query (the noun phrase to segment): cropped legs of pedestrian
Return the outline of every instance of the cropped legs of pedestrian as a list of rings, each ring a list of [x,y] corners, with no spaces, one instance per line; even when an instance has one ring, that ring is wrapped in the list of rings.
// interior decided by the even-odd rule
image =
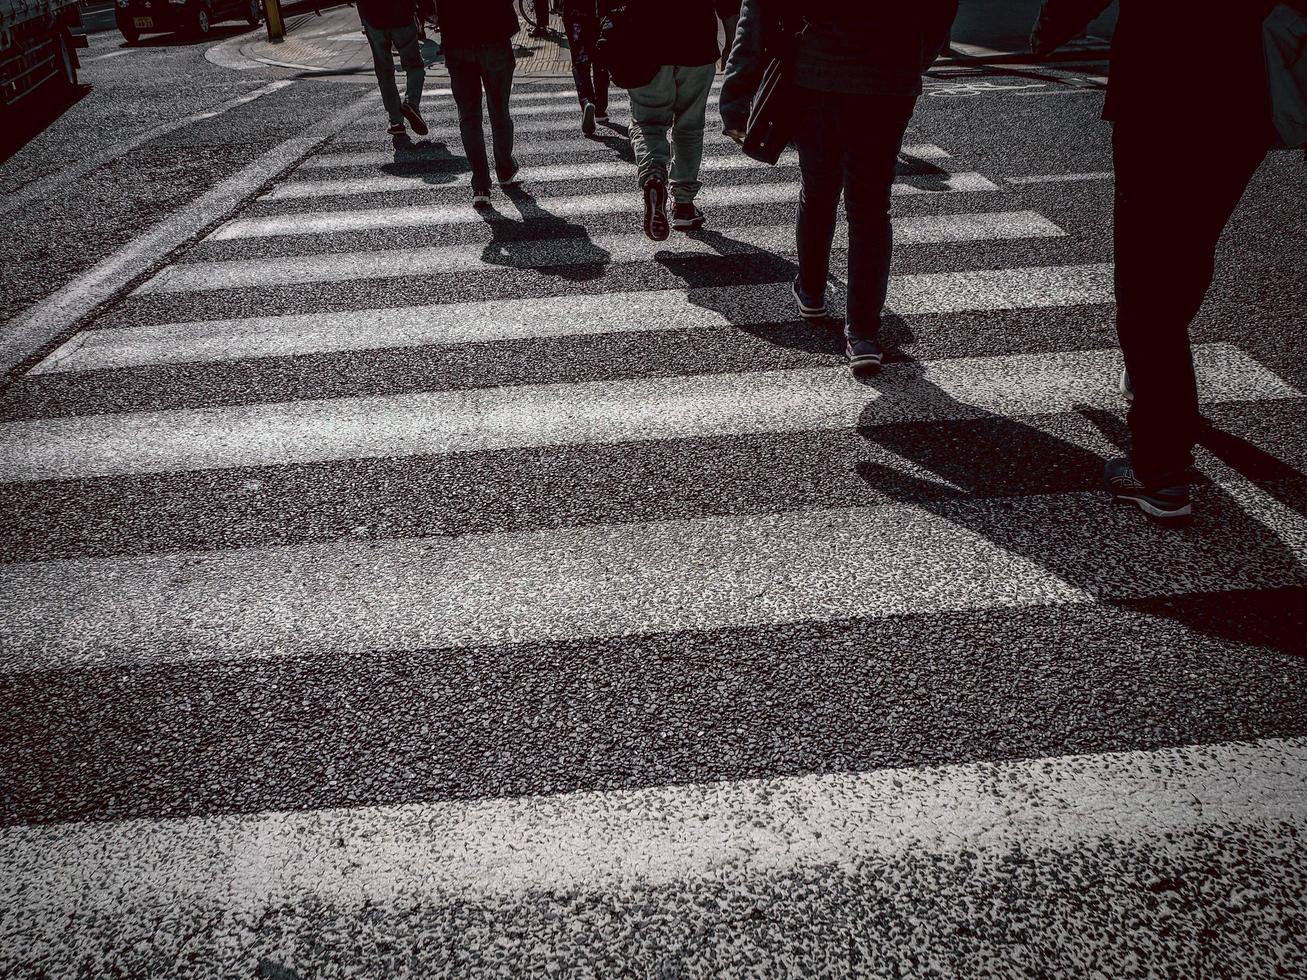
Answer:
[[[1188,329],[1202,304],[1213,277],[1215,252],[1221,233],[1270,146],[1270,133],[1263,125],[1249,124],[1226,130],[1207,144],[1201,169],[1159,177],[1157,165],[1185,134],[1171,131],[1157,119],[1126,118],[1115,123],[1113,138],[1115,180],[1114,232],[1117,329],[1132,397],[1128,420],[1131,436],[1131,457],[1109,463],[1108,482],[1155,517],[1178,517],[1191,512],[1187,472],[1201,424]]]
[[[645,208],[644,231],[654,241],[663,241],[670,235],[666,207],[669,182],[674,204],[670,228],[689,232],[704,226],[704,215],[693,203],[701,187],[699,175],[702,160],[706,104],[715,72],[715,62],[694,67],[662,66],[650,83],[629,91],[632,119],[631,136]]]
[[[410,10],[404,13],[406,19],[398,26],[375,26],[363,18],[362,24],[370,46],[382,101],[389,118],[388,132],[392,135],[402,135],[405,131],[405,119],[417,135],[426,135],[429,130],[419,110],[424,83],[425,71],[420,49],[420,36]],[[398,52],[406,77],[405,94],[401,100],[397,85],[391,46]],[[382,23],[389,23],[383,16]]]
[[[875,370],[883,359],[878,337],[887,292],[893,240],[890,213],[891,190],[902,140],[915,105],[915,96],[866,95],[799,90],[800,122],[796,136],[801,170],[800,208],[796,234],[800,268],[793,288],[802,316],[818,320],[826,315],[825,297],[840,198],[843,193],[848,227],[848,256],[846,314],[846,352],[853,371]]]
[[[518,183],[519,166],[513,154],[514,129],[509,107],[515,64],[515,58],[510,41],[506,40],[467,48],[446,48],[446,59],[452,92],[458,111],[463,147],[472,171],[473,204],[478,207],[488,206],[490,200],[491,176],[482,123],[483,97],[489,116],[496,176],[501,187],[512,187]]]
[[[563,11],[564,24],[568,41],[574,82],[582,110],[582,132],[588,136],[593,135],[597,122],[606,121],[610,81],[608,71],[594,60],[594,49],[598,34],[598,19],[597,0],[565,0]]]
[[[532,37],[543,38],[548,35],[550,12],[550,0],[534,0],[534,16],[536,25],[532,32]]]

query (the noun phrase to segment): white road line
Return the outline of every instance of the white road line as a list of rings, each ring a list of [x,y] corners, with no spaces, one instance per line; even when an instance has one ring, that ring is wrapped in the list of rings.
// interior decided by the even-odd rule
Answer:
[[[1087,405],[1116,410],[1120,399],[1111,381],[1120,365],[1117,351],[1097,351],[955,359],[889,367],[873,387],[854,380],[845,367],[667,377],[366,396],[19,421],[0,425],[0,482],[22,482],[372,458],[510,450],[585,443],[611,444],[651,440],[854,428],[860,423],[1059,413]],[[1218,343],[1195,348],[1204,401],[1265,400],[1299,396],[1296,390],[1233,346]]]
[[[368,100],[359,100],[305,132],[272,148],[228,179],[215,186],[29,310],[0,327],[0,374],[12,369],[126,287],[128,283],[152,269],[169,253],[193,239],[201,230],[226,217],[259,188],[287,171],[301,158],[366,107]]]
[[[466,158],[452,151],[442,156],[431,155],[424,158],[417,149],[379,149],[344,150],[317,154],[305,160],[297,171],[320,169],[375,168],[395,164],[413,164],[425,162],[465,162]],[[612,159],[613,147],[602,141],[576,136],[565,136],[554,140],[533,140],[515,144],[515,157],[524,158],[570,153],[587,153]],[[950,154],[932,143],[903,146],[901,156],[909,160],[947,160]],[[739,154],[739,149],[732,140],[723,139],[706,141],[705,148],[710,157],[715,150],[724,150],[731,154]],[[373,146],[371,142],[365,144],[334,140],[330,147]],[[534,167],[527,173],[534,174]]]
[[[495,242],[493,224],[481,227],[484,247],[481,251],[468,243],[450,246],[185,263],[171,265],[140,286],[135,293],[176,292],[381,279],[500,268],[521,269],[649,261],[659,255],[746,255],[761,252],[787,255],[795,249],[793,225],[729,227],[694,236],[679,235],[657,244],[638,234]],[[1063,237],[1065,232],[1035,211],[1020,211],[902,217],[893,221],[897,245],[932,243]],[[835,247],[847,245],[847,230],[842,223],[836,232]]]
[[[206,362],[385,348],[497,342],[538,338],[681,329],[720,329],[790,320],[796,316],[788,282],[757,286],[687,291],[671,290],[502,300],[485,302],[260,317],[81,331],[28,373],[33,374],[119,369],[153,364]],[[896,276],[891,279],[888,308],[903,315],[985,310],[1043,308],[1112,302],[1112,266],[1100,264]]]
[[[279,80],[227,101],[209,110],[170,120],[129,138],[111,144],[100,151],[81,158],[54,174],[36,181],[4,196],[0,201],[0,213],[4,213],[35,199],[41,199],[57,191],[60,186],[87,174],[108,162],[162,136],[195,122],[216,116],[293,84],[293,80]]]
[[[510,200],[502,209],[479,211],[469,206],[462,181],[456,187],[445,185],[458,203],[295,213],[261,218],[234,219],[207,236],[214,241],[280,236],[328,234],[351,231],[420,227],[529,222],[533,220],[631,212],[633,205],[632,192],[531,198],[525,212],[517,212]],[[708,186],[695,201],[703,207],[726,207],[798,202],[799,190],[797,180],[780,183],[757,183]],[[926,181],[903,180],[892,188],[896,195],[943,193],[983,193],[999,189],[978,174],[959,173]],[[409,183],[410,189],[425,189],[423,184]]]
[[[538,796],[232,815],[5,827],[0,830],[0,880],[14,883],[1,916],[13,964],[77,963],[92,971],[139,946],[160,962],[185,962],[212,976],[242,974],[261,949],[256,924],[275,919],[283,948],[311,949],[326,916],[354,917],[364,908],[399,948],[443,948],[545,896],[569,895],[679,940],[736,889],[786,896],[786,911],[797,923],[820,919],[822,886],[795,887],[804,881],[889,888],[893,895],[846,910],[848,927],[879,944],[887,902],[907,901],[892,884],[907,879],[930,894],[932,921],[977,925],[969,890],[948,884],[948,871],[963,868],[981,882],[1008,881],[1015,863],[1032,895],[1062,896],[1069,879],[1090,884],[1112,903],[1120,944],[1104,939],[1099,901],[1058,902],[1048,916],[1020,920],[1021,947],[980,927],[966,939],[976,965],[1027,967],[1031,949],[1061,951],[1054,972],[1128,976],[1138,966],[1137,949],[1162,968],[1214,964],[1219,953],[1178,939],[1156,952],[1155,896],[1147,886],[1159,877],[1187,879],[1191,871],[1244,908],[1266,892],[1269,868],[1293,907],[1244,916],[1252,932],[1237,961],[1253,974],[1271,975],[1293,933],[1281,926],[1307,914],[1302,898],[1307,865],[1300,842],[1307,828],[1307,739],[1289,738],[1136,751]],[[478,953],[487,972],[518,973],[530,938],[507,932]],[[593,930],[586,947],[596,959],[629,955],[623,930]],[[677,961],[692,972],[719,975],[687,940]],[[1183,936],[1198,933],[1201,922],[1172,907],[1165,918]],[[449,910],[434,921],[414,909]],[[914,953],[887,962],[920,965]],[[1146,869],[1130,855],[1148,854]]]
[[[120,49],[103,54],[83,59],[87,63],[100,61],[122,56],[130,53],[129,49]]]
[[[444,537],[334,542],[126,557],[57,559],[0,566],[0,616],[6,625],[0,673],[22,673],[79,667],[387,652],[584,641],[598,638],[766,627],[794,623],[906,616],[1305,586],[1301,554],[1274,559],[1248,541],[1245,528],[1211,524],[1198,534],[1161,535],[1099,491],[1007,498],[1000,512],[976,500],[898,503],[840,509],[724,516]],[[1011,535],[1012,527],[1041,530],[1027,536]]]
[[[1112,180],[1114,175],[1111,171],[1105,172],[1092,172],[1022,176],[1005,178],[1008,183],[1017,185]]]
[[[377,174],[364,177],[289,181],[278,185],[260,199],[269,201],[392,193],[466,196],[465,178],[447,171],[433,174]],[[595,161],[532,167],[522,173],[529,188],[541,184],[594,179],[626,177],[635,185],[637,168],[625,160]],[[952,172],[926,175],[898,175],[891,187],[895,196],[943,193],[986,192],[999,190],[997,186],[977,172]],[[700,171],[705,174],[767,169],[768,165],[741,155],[705,157]],[[780,166],[798,167],[797,153],[781,157]]]

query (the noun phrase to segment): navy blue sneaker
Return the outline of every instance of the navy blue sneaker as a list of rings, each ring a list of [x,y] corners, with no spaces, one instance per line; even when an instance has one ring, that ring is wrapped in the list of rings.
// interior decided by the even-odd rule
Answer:
[[[824,297],[814,300],[801,291],[797,277],[792,284],[792,291],[800,316],[807,320],[818,320],[826,318],[828,314],[828,310]]]
[[[646,236],[657,243],[666,240],[670,234],[670,224],[666,213],[667,193],[666,184],[660,176],[655,175],[648,178],[643,184],[642,193],[644,204],[644,219],[643,226]]]
[[[874,372],[882,366],[883,356],[881,348],[877,340],[857,337],[846,337],[846,353],[851,370],[856,374]]]
[[[1105,479],[1108,490],[1116,500],[1133,503],[1150,516],[1161,519],[1172,519],[1188,517],[1192,514],[1190,488],[1182,474],[1169,474],[1154,485],[1147,485],[1136,476],[1130,458],[1109,459],[1105,468]]]

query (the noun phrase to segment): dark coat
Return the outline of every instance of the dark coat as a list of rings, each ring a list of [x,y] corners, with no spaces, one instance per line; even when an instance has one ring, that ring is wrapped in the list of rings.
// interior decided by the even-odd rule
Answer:
[[[378,30],[396,28],[414,25],[415,7],[413,0],[358,0],[357,6],[361,22]]]
[[[446,48],[468,48],[505,41],[517,33],[520,26],[513,0],[436,0],[442,46]]]
[[[1193,132],[1195,142],[1229,124],[1270,127],[1270,106],[1261,25],[1277,0],[1214,0],[1208,4],[1188,0],[1121,0],[1118,22],[1112,44],[1110,78],[1103,116],[1111,120],[1140,119]],[[1110,0],[1045,0],[1032,37],[1032,49],[1047,54],[1076,35],[1109,6]]]
[[[753,98],[775,42],[775,25],[786,7],[801,13],[808,23],[797,51],[794,74],[798,86],[823,92],[911,97],[922,92],[921,76],[943,49],[957,8],[957,0],[912,0],[855,4],[833,0],[743,0],[736,43],[731,52],[721,96],[721,112],[726,129],[744,129]]]
[[[641,6],[641,22],[649,21],[657,26],[649,30],[641,51],[649,64],[689,67],[706,65],[717,61],[722,53],[718,43],[718,21],[738,17],[741,0],[619,0],[629,6]],[[600,0],[601,13],[610,9],[617,0]]]

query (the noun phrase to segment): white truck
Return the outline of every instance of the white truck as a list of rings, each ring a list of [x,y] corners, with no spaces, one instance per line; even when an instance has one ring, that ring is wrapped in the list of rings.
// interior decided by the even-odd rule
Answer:
[[[29,97],[48,98],[58,89],[69,90],[76,86],[79,64],[76,49],[87,47],[87,40],[77,0],[0,0],[0,120]]]

